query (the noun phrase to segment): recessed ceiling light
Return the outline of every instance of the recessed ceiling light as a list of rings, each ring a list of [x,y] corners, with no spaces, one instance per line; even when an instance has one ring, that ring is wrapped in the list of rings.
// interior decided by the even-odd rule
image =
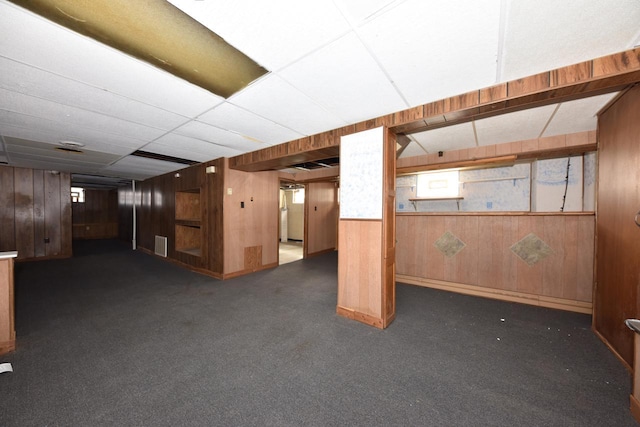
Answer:
[[[220,96],[226,98],[246,87],[268,71],[200,23],[167,1],[96,0],[88,1],[66,0],[9,0],[68,28],[151,64]]]

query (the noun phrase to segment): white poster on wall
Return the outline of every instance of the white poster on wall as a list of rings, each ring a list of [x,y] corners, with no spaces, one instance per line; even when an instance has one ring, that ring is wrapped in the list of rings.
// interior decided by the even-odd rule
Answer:
[[[377,128],[341,137],[340,147],[340,219],[382,219],[383,208],[384,132],[383,127]]]

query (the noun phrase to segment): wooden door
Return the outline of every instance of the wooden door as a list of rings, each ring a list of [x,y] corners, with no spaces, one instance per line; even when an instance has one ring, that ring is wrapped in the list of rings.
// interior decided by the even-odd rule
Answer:
[[[335,250],[336,246],[337,224],[337,217],[338,207],[336,186],[334,182],[314,182],[307,184],[306,193],[305,222],[304,220],[305,234],[304,242],[305,252],[305,257],[319,254]]]
[[[634,217],[640,209],[640,87],[635,87],[620,98],[609,108],[599,116],[599,152],[597,214],[597,277],[594,302],[594,328],[623,360],[631,366],[633,362],[633,334],[624,324],[625,318],[636,318],[640,316],[638,289],[640,282],[640,228],[634,223]]]

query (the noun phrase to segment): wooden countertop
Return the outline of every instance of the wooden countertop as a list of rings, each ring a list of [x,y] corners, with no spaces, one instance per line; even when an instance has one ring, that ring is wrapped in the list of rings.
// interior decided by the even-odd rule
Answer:
[[[6,259],[13,258],[17,257],[18,254],[17,251],[10,251],[6,252],[0,252],[0,259]]]

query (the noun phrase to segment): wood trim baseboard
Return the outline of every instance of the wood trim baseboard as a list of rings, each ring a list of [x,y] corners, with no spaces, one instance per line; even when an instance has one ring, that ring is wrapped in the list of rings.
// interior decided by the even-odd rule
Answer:
[[[630,411],[634,418],[635,418],[636,422],[640,423],[640,402],[635,396],[631,395],[630,396]]]
[[[520,292],[489,288],[444,281],[428,279],[418,277],[396,274],[396,282],[437,289],[469,295],[520,303],[587,314],[592,314],[592,303],[524,293]]]
[[[0,342],[0,355],[3,355],[10,352],[15,350],[16,348],[16,343],[15,339],[8,341]]]
[[[241,276],[249,274],[256,272],[273,268],[278,267],[279,264],[277,262],[264,265],[257,268],[242,270],[230,273],[222,274],[222,279],[224,280]]]
[[[519,211],[487,212],[477,211],[479,212],[457,212],[453,211],[451,212],[396,212],[395,216],[487,216],[510,217],[535,216],[533,217],[542,216],[561,216],[565,217],[570,216],[595,216],[595,212],[593,211],[558,212],[541,212]]]
[[[67,259],[73,257],[73,254],[58,254],[60,255],[44,256],[39,257],[19,258],[14,258],[14,259],[16,263],[20,262],[24,262],[45,261],[50,260]]]
[[[617,351],[601,333],[592,325],[592,331],[607,347],[617,358],[632,375],[634,371],[632,366],[622,358],[622,357]]]
[[[330,248],[328,249],[327,249],[307,254],[307,258],[313,257],[336,251],[336,248]]]
[[[138,245],[136,250],[141,252],[171,263],[180,267],[208,276],[221,280],[223,280],[223,275],[219,273],[209,270],[192,266],[176,259],[168,257],[163,257],[156,254],[152,250],[139,246]]]
[[[336,308],[336,313],[341,316],[353,320],[366,324],[383,330],[383,319],[379,318],[351,309],[338,305]]]

